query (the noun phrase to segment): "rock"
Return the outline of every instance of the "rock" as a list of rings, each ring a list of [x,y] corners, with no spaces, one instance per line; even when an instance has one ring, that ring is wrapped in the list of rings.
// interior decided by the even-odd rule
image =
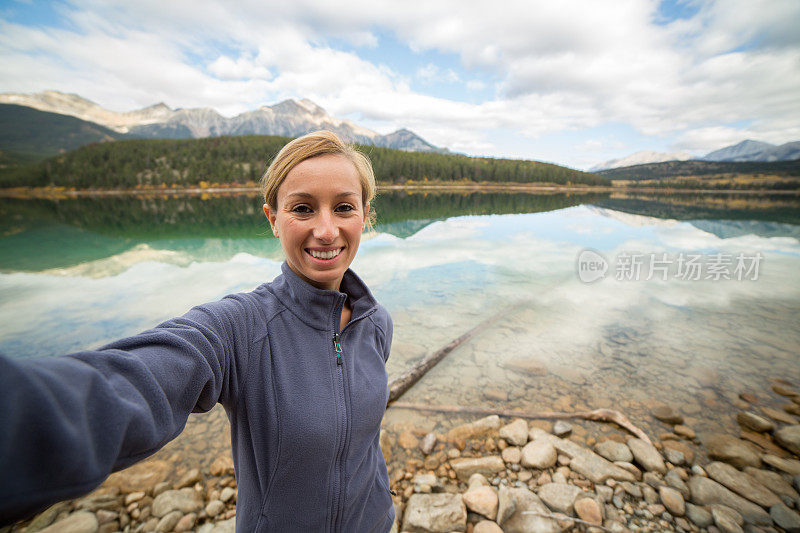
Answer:
[[[780,496],[785,496],[793,500],[799,500],[800,496],[784,478],[779,473],[767,470],[758,469],[751,467],[746,467],[744,472],[766,487],[772,492]]]
[[[620,461],[625,462],[633,462],[633,455],[628,447],[624,444],[611,440],[606,440],[595,445],[595,450],[599,455],[612,462],[616,462]]]
[[[94,513],[100,526],[113,521],[119,519],[119,514],[120,513],[101,509]]]
[[[762,457],[763,462],[777,469],[792,475],[800,475],[800,461],[794,459],[782,458],[769,454],[764,454]]]
[[[684,500],[690,498],[690,491],[688,487],[679,474],[673,469],[666,474],[664,479],[667,485],[668,486],[676,490],[683,496]]]
[[[496,520],[498,508],[498,495],[492,487],[484,486],[477,486],[468,490],[463,495],[463,500],[468,510],[472,511],[492,520]]]
[[[701,528],[706,528],[712,524],[713,524],[713,518],[710,512],[702,507],[694,505],[690,503],[686,503],[686,515],[692,523]]]
[[[209,470],[210,470],[211,475],[215,476],[234,475],[234,464],[230,455],[226,454],[217,457],[212,463]]]
[[[572,425],[562,420],[555,421],[553,428],[553,434],[559,437],[564,437],[569,435],[573,431]]]
[[[664,447],[663,452],[664,456],[668,462],[672,464],[678,466],[686,463],[684,455],[681,451],[670,448]]]
[[[505,470],[505,464],[500,456],[488,456],[477,458],[465,458],[453,459],[449,461],[459,480],[466,481],[473,473],[480,473],[486,476],[490,476]]]
[[[696,476],[690,479],[688,483],[691,494],[691,499],[693,503],[703,505],[721,504],[736,509],[742,515],[746,522],[757,525],[769,525],[771,522],[769,515],[759,506],[739,496],[717,482],[707,478]]]
[[[678,435],[682,437],[687,439],[692,440],[696,437],[695,431],[691,428],[687,426],[679,424],[673,427],[673,431]]]
[[[549,468],[555,465],[557,458],[557,452],[552,443],[542,439],[527,443],[521,450],[521,458],[520,462],[522,466],[530,468],[545,469]]]
[[[43,529],[52,524],[61,512],[69,508],[69,502],[60,502],[53,505],[44,511],[38,514],[29,524],[26,529],[26,533],[31,533],[38,532]]]
[[[437,439],[435,433],[429,433],[421,440],[419,445],[420,449],[424,455],[429,455],[432,451],[436,445]]]
[[[528,437],[528,426],[526,421],[522,419],[516,419],[511,423],[500,428],[499,432],[499,436],[504,439],[510,444],[517,446],[523,446],[527,443]]]
[[[483,520],[474,525],[473,533],[503,533],[503,530],[495,522],[487,520]]]
[[[793,415],[798,416],[800,416],[800,405],[793,403],[789,403],[791,404],[786,404],[782,405],[782,409],[786,412]]]
[[[612,464],[602,457],[572,441],[558,438],[537,428],[533,428],[528,436],[533,436],[535,441],[540,439],[550,442],[560,452],[570,457],[570,469],[582,475],[596,484],[604,483],[608,479],[614,479],[624,481],[635,481],[635,476],[629,472]]]
[[[780,503],[770,508],[770,515],[776,524],[788,532],[795,533],[800,533],[800,515],[790,509],[782,503]]]
[[[39,533],[94,533],[98,531],[99,527],[97,519],[93,513],[88,511],[79,511],[73,513],[62,519],[39,531]]]
[[[469,439],[481,436],[485,436],[498,430],[501,426],[501,422],[499,416],[495,415],[491,415],[473,422],[452,428],[447,434],[447,440],[452,441],[459,439]]]
[[[225,505],[222,501],[218,500],[211,500],[205,507],[205,511],[208,516],[215,518],[225,510]]]
[[[182,514],[186,514],[199,511],[203,505],[202,497],[192,488],[184,488],[179,490],[170,490],[166,491],[155,498],[151,507],[153,516],[160,518],[175,510],[181,511]]]
[[[192,468],[183,475],[175,485],[174,488],[176,490],[187,487],[192,487],[197,483],[202,481],[202,477],[200,471],[196,468]]]
[[[457,531],[462,532],[466,531],[467,510],[460,494],[439,493],[441,494],[412,494],[407,503],[403,521],[403,531],[412,532],[448,532]]]
[[[575,512],[580,519],[592,525],[598,526],[602,526],[603,522],[603,514],[602,507],[593,498],[584,498],[578,497],[573,505]]]
[[[540,486],[538,490],[537,495],[551,510],[563,513],[568,515],[572,515],[574,502],[576,498],[583,491],[578,487],[564,483],[551,483]]]
[[[683,417],[675,412],[670,406],[658,406],[652,409],[651,414],[657,419],[665,423],[672,425],[679,424],[683,424]]]
[[[235,501],[237,494],[237,490],[230,487],[226,487],[222,489],[219,500],[226,503],[231,500]]]
[[[794,425],[798,424],[798,420],[794,417],[783,411],[778,410],[766,407],[762,407],[761,410],[765,415],[772,419],[785,424]]]
[[[161,460],[148,460],[132,466],[124,470],[111,474],[103,484],[107,487],[112,486],[118,488],[122,493],[141,492],[150,493],[156,485],[164,481],[170,473],[171,469],[170,465],[165,461]]]
[[[713,505],[711,508],[711,512],[715,525],[724,533],[743,533],[741,526],[744,522],[741,515],[734,510],[726,506],[720,505]]]
[[[749,403],[752,404],[758,403],[758,399],[756,395],[751,392],[743,392],[739,394],[739,398],[744,401]]]
[[[127,495],[124,500],[125,506],[127,506],[132,503],[137,502],[141,500],[145,497],[145,493],[140,491],[138,492],[134,492]]]
[[[156,484],[152,491],[152,497],[154,498],[159,495],[168,490],[171,490],[171,486],[167,481]]]
[[[172,531],[183,516],[181,512],[176,510],[168,513],[159,520],[156,526],[155,531],[162,533],[167,533]]]
[[[511,446],[506,448],[501,451],[501,456],[506,463],[515,464],[519,464],[522,456],[520,448],[515,446]]]
[[[530,514],[523,514],[527,511],[539,513],[552,514],[538,496],[526,488],[509,488],[501,487],[499,497],[498,521],[504,533],[528,533],[532,532],[543,533],[560,533],[562,529],[556,520]]]
[[[684,516],[685,512],[685,502],[681,493],[675,489],[670,487],[663,486],[659,488],[659,496],[666,509],[674,516]]]
[[[738,494],[764,507],[770,507],[780,503],[780,499],[768,489],[753,478],[731,466],[727,464],[719,462],[712,462],[706,466],[706,471],[711,478]]]
[[[478,473],[474,473],[476,474],[471,475],[467,483],[469,488],[476,486],[492,486],[486,478],[486,477]]]
[[[198,529],[196,533],[235,533],[235,517],[213,524],[205,524]]]
[[[409,431],[404,431],[399,434],[397,438],[397,442],[399,446],[406,450],[410,450],[415,448],[419,446],[419,441],[413,433]]]
[[[785,426],[774,432],[774,438],[779,444],[796,455],[800,456],[800,425],[793,425],[789,426]]]
[[[759,467],[761,463],[761,459],[758,453],[751,448],[746,442],[726,434],[713,434],[707,440],[706,445],[708,454],[710,458],[728,463],[738,468],[743,468],[747,466]]]
[[[633,455],[636,462],[649,471],[654,471],[662,474],[666,472],[666,466],[661,455],[655,447],[641,439],[637,438],[628,438],[627,444]]]
[[[767,419],[755,413],[747,411],[743,411],[738,413],[737,414],[737,422],[743,427],[759,433],[772,431],[775,427],[774,423]]]
[[[779,395],[787,397],[792,398],[800,396],[800,393],[782,385],[778,384],[772,384],[771,387],[774,392]]]
[[[662,446],[666,449],[672,449],[681,452],[684,456],[686,465],[691,465],[694,461],[694,452],[689,444],[685,442],[679,441],[664,441]]]
[[[174,531],[177,533],[182,533],[186,532],[191,531],[194,527],[197,517],[196,513],[191,513],[182,517],[174,527]]]

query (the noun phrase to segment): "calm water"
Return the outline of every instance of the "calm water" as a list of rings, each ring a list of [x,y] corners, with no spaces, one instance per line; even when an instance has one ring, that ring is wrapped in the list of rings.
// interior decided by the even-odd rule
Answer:
[[[651,406],[663,402],[677,409],[697,432],[735,429],[735,401],[739,391],[767,391],[770,378],[779,377],[800,383],[800,210],[798,199],[758,197],[746,201],[738,197],[611,197],[607,195],[427,194],[386,193],[378,200],[379,222],[376,233],[364,240],[354,267],[394,317],[395,337],[388,369],[390,378],[490,316],[502,312],[504,318],[453,352],[404,396],[405,401],[532,410],[579,410],[610,406],[621,410],[653,436],[665,429],[648,415]],[[282,251],[261,216],[258,198],[127,198],[44,201],[0,200],[0,351],[13,357],[49,356],[97,346],[184,312],[192,305],[255,287],[279,274]],[[193,419],[185,435],[165,451],[187,460],[205,460],[204,453],[228,448],[224,416],[217,412]],[[384,424],[391,429],[412,422],[426,429],[446,429],[459,419],[390,408]],[[604,277],[587,284],[578,277],[579,253],[591,249],[582,259],[608,267]],[[764,392],[767,405],[781,403]]]

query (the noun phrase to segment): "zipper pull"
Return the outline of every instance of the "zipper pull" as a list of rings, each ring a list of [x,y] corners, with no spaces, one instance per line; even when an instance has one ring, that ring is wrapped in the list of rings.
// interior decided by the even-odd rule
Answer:
[[[336,357],[337,365],[343,365],[342,356],[342,350],[341,346],[339,342],[339,334],[334,332],[333,341],[334,346],[336,353]]]

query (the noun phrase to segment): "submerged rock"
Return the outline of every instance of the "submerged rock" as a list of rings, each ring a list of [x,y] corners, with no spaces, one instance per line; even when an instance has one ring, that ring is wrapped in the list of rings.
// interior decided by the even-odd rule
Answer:
[[[800,456],[800,425],[790,425],[792,426],[787,426],[775,431],[774,436],[775,440],[782,446],[796,455]]]
[[[468,439],[487,435],[500,429],[501,423],[499,416],[495,415],[491,415],[480,419],[451,429],[447,434],[447,440],[452,441],[459,439]]]
[[[775,427],[774,423],[767,419],[755,413],[748,411],[742,411],[737,414],[737,422],[743,427],[759,433],[772,431]]]
[[[88,511],[79,511],[69,515],[66,517],[39,531],[39,533],[95,533],[99,527],[98,521],[94,514]]]
[[[780,498],[773,493],[766,487],[750,476],[725,463],[718,462],[714,462],[706,465],[706,471],[711,478],[740,495],[764,507],[769,507],[781,502]]]
[[[683,417],[668,406],[661,405],[653,408],[651,412],[654,417],[659,420],[670,425],[681,424],[683,423]]]
[[[688,483],[691,493],[692,502],[696,504],[703,505],[721,504],[738,510],[746,522],[758,525],[771,525],[771,519],[767,513],[759,506],[747,500],[736,494],[717,482],[707,478],[696,476],[690,479]]]
[[[800,533],[800,515],[787,507],[781,503],[770,508],[770,515],[776,524],[780,527],[791,533]]]
[[[475,473],[479,473],[488,476],[498,473],[505,470],[505,464],[503,460],[500,456],[489,456],[487,457],[450,459],[450,464],[459,479],[465,481],[469,479]]]
[[[726,462],[738,468],[743,468],[747,466],[759,467],[761,463],[761,459],[758,453],[752,449],[748,443],[739,439],[726,434],[713,434],[707,440],[706,444],[709,456],[713,459]]]

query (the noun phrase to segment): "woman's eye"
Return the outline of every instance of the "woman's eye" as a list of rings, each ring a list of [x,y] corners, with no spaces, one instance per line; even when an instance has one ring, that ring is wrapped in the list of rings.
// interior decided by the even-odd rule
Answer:
[[[300,214],[307,214],[312,212],[311,208],[309,206],[305,205],[299,205],[292,208],[292,212]]]
[[[337,211],[342,212],[346,212],[353,211],[354,209],[353,205],[347,204],[342,204],[336,208]]]

